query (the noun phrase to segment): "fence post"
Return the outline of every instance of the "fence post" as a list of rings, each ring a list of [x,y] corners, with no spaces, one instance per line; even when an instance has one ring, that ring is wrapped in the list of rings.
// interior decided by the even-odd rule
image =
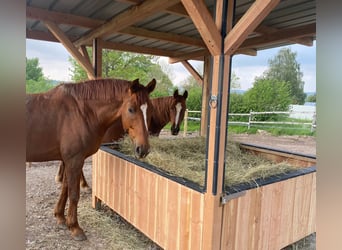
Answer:
[[[248,127],[248,131],[250,129],[251,121],[252,114],[252,110],[250,110],[249,116]]]
[[[313,132],[315,130],[316,126],[316,112],[314,112],[312,120],[311,128],[311,132]]]
[[[188,109],[185,110],[184,119],[184,126],[183,133],[183,137],[186,137],[187,131],[187,127],[188,121],[187,123],[188,119]]]

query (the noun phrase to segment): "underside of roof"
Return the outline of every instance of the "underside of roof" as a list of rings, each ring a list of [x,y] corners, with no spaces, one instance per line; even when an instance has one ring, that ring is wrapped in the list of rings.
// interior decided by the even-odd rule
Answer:
[[[204,56],[210,54],[207,45],[181,2],[173,0],[77,0],[73,1],[67,0],[27,0],[26,27],[26,37],[32,39],[60,42],[56,33],[52,34],[51,30],[57,30],[77,48],[83,45],[88,46],[92,45],[94,38],[101,38],[102,48],[170,57],[172,62],[191,59],[202,60]],[[316,0],[282,0],[253,31],[234,53],[239,53],[253,55],[259,50],[295,43],[311,46],[316,35]],[[234,11],[234,24],[238,22],[255,1],[247,0],[236,0]],[[214,17],[215,9],[215,0],[210,0],[203,1],[210,14]]]

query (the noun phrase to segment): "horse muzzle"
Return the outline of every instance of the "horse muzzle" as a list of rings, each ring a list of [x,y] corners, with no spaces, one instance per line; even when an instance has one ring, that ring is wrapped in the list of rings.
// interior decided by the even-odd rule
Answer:
[[[180,129],[181,128],[172,126],[171,129],[171,134],[174,135],[178,135],[178,134],[180,130]]]
[[[149,146],[145,146],[140,145],[136,146],[135,147],[135,156],[138,158],[144,158],[148,155],[150,151],[150,147]]]

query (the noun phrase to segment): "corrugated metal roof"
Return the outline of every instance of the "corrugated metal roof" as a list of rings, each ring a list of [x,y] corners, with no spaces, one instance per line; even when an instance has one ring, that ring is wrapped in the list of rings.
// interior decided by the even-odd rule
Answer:
[[[145,48],[149,49],[148,53],[160,55],[165,51],[166,56],[203,50],[203,54],[208,53],[199,33],[180,2],[176,8],[160,11],[134,23],[133,28],[139,28],[133,31],[125,29],[101,36],[108,47],[111,43],[115,43],[113,47],[121,45],[118,49],[123,50],[125,45],[129,45],[128,51],[138,52]],[[43,40],[57,41],[43,23],[46,18],[52,18],[71,41],[75,41],[92,31],[93,29],[132,8],[140,0],[122,0],[118,1],[110,0],[80,0],[76,1],[62,0],[31,0],[26,2],[28,7],[26,23],[27,33],[28,38]],[[316,24],[316,0],[282,0],[276,8],[268,15],[257,29],[248,38],[240,47],[258,50],[297,42],[310,45],[310,40],[315,39],[315,28],[311,26]],[[235,9],[235,24],[254,2],[247,0],[236,0]],[[214,0],[206,0],[205,2],[210,12],[214,11]],[[289,30],[287,39],[282,33],[280,40],[275,32]],[[295,30],[304,27],[309,27],[308,31],[297,34]],[[62,18],[54,18],[60,14],[63,14]],[[175,35],[173,40],[170,35]]]

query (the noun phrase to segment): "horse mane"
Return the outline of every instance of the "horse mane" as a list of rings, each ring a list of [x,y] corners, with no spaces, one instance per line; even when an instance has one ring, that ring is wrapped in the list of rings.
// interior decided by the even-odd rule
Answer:
[[[62,89],[62,91],[66,93],[71,95],[77,99],[86,99],[91,100],[89,99],[102,100],[109,100],[116,99],[120,98],[123,94],[130,86],[129,81],[120,79],[97,79],[95,80],[89,80],[77,83],[63,83],[56,87]]]
[[[153,109],[152,118],[154,121],[154,122],[158,122],[161,124],[163,124],[169,122],[169,116],[170,110],[169,108],[173,100],[173,96],[166,96],[168,97],[163,97],[155,98],[151,99],[152,105],[153,105]],[[153,119],[153,118],[156,118],[158,118],[157,119]]]

